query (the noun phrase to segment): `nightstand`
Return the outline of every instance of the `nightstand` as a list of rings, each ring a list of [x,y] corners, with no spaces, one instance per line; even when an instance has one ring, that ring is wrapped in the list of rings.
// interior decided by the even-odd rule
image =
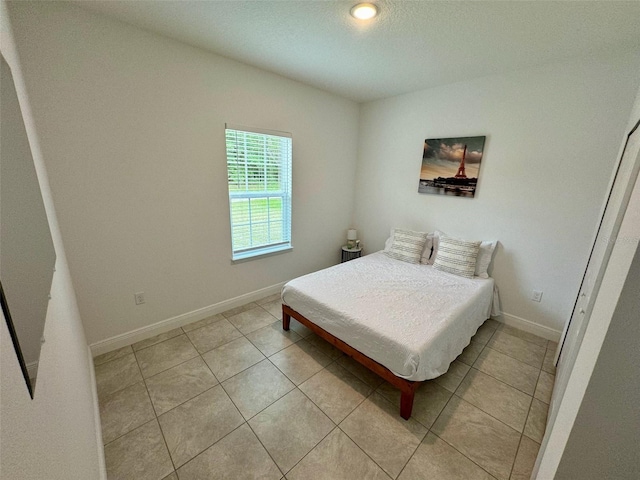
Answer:
[[[342,246],[342,254],[341,263],[342,263],[358,258],[360,258],[362,254],[362,249],[361,247],[355,248],[347,248],[346,246]]]

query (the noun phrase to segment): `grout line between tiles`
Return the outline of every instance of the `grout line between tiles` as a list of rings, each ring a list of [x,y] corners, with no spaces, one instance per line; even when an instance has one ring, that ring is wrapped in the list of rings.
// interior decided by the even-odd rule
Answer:
[[[522,440],[524,436],[524,434],[523,433],[520,437],[516,451],[516,456],[515,454],[509,473],[509,477],[507,478],[511,478],[517,457],[520,450],[520,448],[522,444]]]
[[[454,392],[449,398],[441,410],[429,429],[427,433],[431,432],[438,438],[444,442],[463,456],[476,465],[488,474],[492,478],[494,478],[493,475],[471,458],[454,446],[441,437],[435,432],[433,431],[433,427],[437,422],[442,414],[445,410],[452,399],[455,397],[462,398],[458,396]],[[464,380],[468,374],[472,370],[470,369],[465,375],[459,385],[461,385]],[[485,343],[480,353],[481,355],[485,348],[488,348]],[[517,456],[517,450],[516,453]]]
[[[281,473],[284,478],[285,474],[282,469],[275,460],[260,438],[258,434],[254,431],[253,427],[250,425],[248,420],[245,420],[245,422],[264,450],[276,466]]]

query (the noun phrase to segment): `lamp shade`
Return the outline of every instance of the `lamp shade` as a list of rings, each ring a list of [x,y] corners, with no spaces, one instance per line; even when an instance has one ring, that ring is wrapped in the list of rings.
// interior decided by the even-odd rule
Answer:
[[[357,231],[354,229],[349,229],[347,233],[347,239],[350,240],[356,240],[357,238]]]

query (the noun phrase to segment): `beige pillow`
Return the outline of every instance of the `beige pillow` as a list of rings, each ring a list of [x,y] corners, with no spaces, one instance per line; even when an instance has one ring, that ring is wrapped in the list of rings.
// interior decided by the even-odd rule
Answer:
[[[389,249],[383,253],[392,258],[410,263],[419,264],[424,247],[427,238],[427,234],[423,232],[415,232],[410,230],[394,229],[392,244]]]
[[[439,270],[471,279],[474,275],[478,253],[481,241],[467,241],[445,236],[440,236],[437,252],[433,267]]]

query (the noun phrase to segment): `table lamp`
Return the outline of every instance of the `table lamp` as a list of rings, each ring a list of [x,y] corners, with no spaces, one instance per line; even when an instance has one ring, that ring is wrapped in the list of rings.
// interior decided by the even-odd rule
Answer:
[[[357,239],[357,231],[354,229],[349,229],[347,233],[347,238],[348,242],[347,243],[347,248],[352,249],[356,247]]]

